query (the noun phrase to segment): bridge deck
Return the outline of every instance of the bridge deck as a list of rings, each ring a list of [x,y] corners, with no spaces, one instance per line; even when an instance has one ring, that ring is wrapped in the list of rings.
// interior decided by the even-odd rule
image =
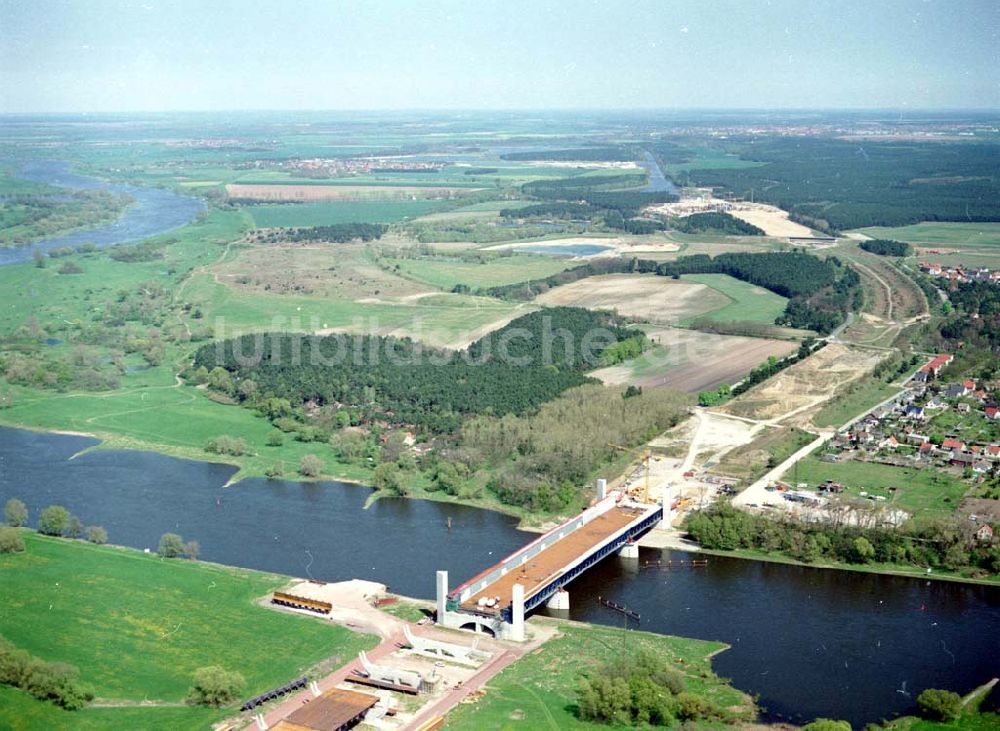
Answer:
[[[518,582],[525,587],[525,598],[528,598],[555,578],[577,559],[585,555],[611,536],[635,521],[643,514],[644,510],[616,506],[537,554],[521,567],[513,567],[505,574],[479,592],[472,595],[459,606],[463,609],[489,614],[497,614],[512,601],[512,586]],[[500,598],[493,608],[478,607],[477,602],[482,597]]]

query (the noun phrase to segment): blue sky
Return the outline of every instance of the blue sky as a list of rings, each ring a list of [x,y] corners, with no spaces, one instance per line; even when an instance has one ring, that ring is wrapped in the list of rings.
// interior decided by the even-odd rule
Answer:
[[[0,112],[217,110],[224,109],[818,108],[1000,108],[1000,0],[733,0],[531,1],[249,0],[0,0]]]

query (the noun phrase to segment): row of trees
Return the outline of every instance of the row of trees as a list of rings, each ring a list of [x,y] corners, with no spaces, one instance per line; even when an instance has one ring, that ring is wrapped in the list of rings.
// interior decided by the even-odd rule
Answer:
[[[75,538],[81,538],[86,537],[91,543],[102,544],[107,542],[107,532],[102,526],[93,526],[85,527],[78,518],[61,505],[50,505],[40,512],[38,520],[38,532],[47,535]],[[4,516],[7,526],[14,528],[26,525],[29,518],[29,513],[25,503],[13,497],[6,502],[4,510]]]
[[[311,227],[291,228],[260,232],[256,236],[256,240],[263,243],[320,241],[335,243],[345,243],[353,241],[367,242],[380,239],[388,229],[388,225],[379,223],[338,223]]]
[[[822,560],[854,564],[877,563],[907,564],[920,567],[955,571],[970,570],[1000,575],[1000,547],[980,544],[974,538],[972,532],[952,521],[929,522],[916,525],[908,524],[901,528],[865,528],[826,523],[806,524],[791,520],[781,520],[738,510],[724,500],[705,510],[690,514],[685,523],[685,528],[694,540],[706,548],[720,550],[753,549],[783,554],[796,560],[810,562]]]
[[[74,666],[58,662],[46,662],[17,647],[4,637],[0,635],[0,683],[8,685],[22,690],[38,700],[51,702],[67,710],[78,710],[86,706],[94,697],[92,692],[79,682],[79,670]]]

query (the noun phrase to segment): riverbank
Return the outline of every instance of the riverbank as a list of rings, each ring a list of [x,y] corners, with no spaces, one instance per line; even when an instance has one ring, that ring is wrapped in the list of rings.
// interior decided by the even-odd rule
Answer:
[[[981,578],[966,577],[951,573],[896,564],[854,564],[839,562],[823,562],[807,563],[777,554],[745,549],[726,551],[700,548],[696,549],[701,554],[721,556],[731,558],[789,565],[809,568],[845,571],[939,581],[943,581],[996,587],[1000,585],[1000,576]],[[670,545],[678,550],[690,550],[677,545]]]

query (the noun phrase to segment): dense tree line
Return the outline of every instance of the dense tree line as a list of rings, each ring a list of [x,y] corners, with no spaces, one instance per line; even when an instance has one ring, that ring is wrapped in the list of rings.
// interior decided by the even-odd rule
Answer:
[[[941,280],[943,286],[949,287],[948,296],[952,305],[957,311],[940,325],[940,333],[943,338],[955,342],[961,341],[996,352],[1000,351],[1000,284],[987,281],[977,281],[950,283],[945,280]]]
[[[726,144],[725,151],[766,164],[754,168],[690,170],[690,179],[695,185],[721,187],[745,197],[769,202],[791,212],[794,218],[812,227],[831,232],[867,226],[897,226],[926,221],[1000,221],[1000,145],[992,142],[886,142],[868,143],[832,139],[775,137],[734,140]]]
[[[912,255],[913,250],[909,243],[894,240],[882,239],[872,239],[870,240],[862,241],[859,245],[862,250],[882,256],[903,257]]]
[[[665,262],[658,267],[657,273],[664,276],[677,276],[696,273],[722,273],[764,288],[785,297],[810,296],[835,283],[838,274],[837,261],[831,258],[822,259],[803,252],[768,252],[764,253],[727,253],[712,257],[705,255],[696,255],[681,257],[674,261]]]
[[[597,213],[597,209],[587,203],[569,202],[549,202],[529,205],[517,208],[505,208],[500,210],[499,214],[501,218],[512,219],[521,219],[535,217],[581,219],[579,218],[587,218]]]
[[[715,233],[729,235],[762,236],[766,233],[761,229],[749,223],[727,213],[717,212],[702,212],[672,219],[670,225],[675,230],[685,233],[693,234],[702,233]]]
[[[589,277],[606,274],[629,272],[629,260],[616,257],[615,258],[597,259],[565,270],[551,276],[514,284],[490,287],[477,290],[477,294],[508,300],[528,301],[553,288]]]
[[[337,243],[346,243],[358,240],[366,242],[380,239],[388,229],[387,224],[373,223],[341,223],[327,225],[308,227],[284,229],[277,231],[269,231],[258,234],[257,240],[265,243],[278,242],[292,242],[319,241]]]
[[[909,523],[900,528],[867,528],[829,523],[806,523],[790,520],[780,520],[739,510],[724,500],[706,510],[693,513],[684,522],[690,536],[705,548],[717,550],[751,549],[779,553],[803,562],[830,561],[856,564],[877,563],[905,564],[925,568],[1000,574],[1000,547],[981,544],[975,541],[972,531],[954,521]]]
[[[612,315],[578,308],[554,308],[523,316],[472,344],[467,351],[460,353],[430,349],[409,339],[373,336],[308,336],[284,333],[250,335],[201,347],[194,357],[193,372],[204,369],[209,385],[253,406],[266,406],[277,398],[295,406],[308,402],[338,405],[363,415],[361,420],[368,423],[377,420],[420,427],[435,432],[455,431],[466,414],[526,414],[569,388],[588,381],[583,372],[600,366],[607,347],[642,335],[638,331],[621,326]],[[254,383],[251,389],[242,387],[247,381]]]
[[[510,161],[532,161],[536,160],[557,161],[624,162],[635,160],[638,156],[638,151],[633,148],[620,146],[599,147],[549,150],[516,151],[502,154],[500,158]]]

